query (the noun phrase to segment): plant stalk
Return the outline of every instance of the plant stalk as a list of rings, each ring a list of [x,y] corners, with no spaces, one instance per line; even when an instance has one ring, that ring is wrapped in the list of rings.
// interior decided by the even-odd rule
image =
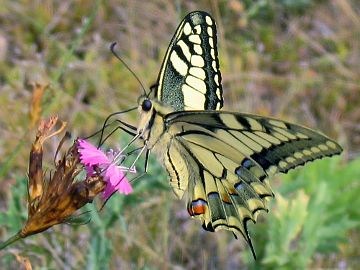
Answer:
[[[0,250],[4,249],[4,248],[13,243],[22,238],[21,234],[20,233],[19,231],[18,233],[14,235],[4,242],[2,243],[0,243]]]

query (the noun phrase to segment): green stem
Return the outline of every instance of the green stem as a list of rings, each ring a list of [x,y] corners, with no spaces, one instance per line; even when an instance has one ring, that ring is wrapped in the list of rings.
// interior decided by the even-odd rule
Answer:
[[[22,238],[20,232],[14,235],[4,242],[0,244],[0,250],[4,249],[4,248],[13,243]]]

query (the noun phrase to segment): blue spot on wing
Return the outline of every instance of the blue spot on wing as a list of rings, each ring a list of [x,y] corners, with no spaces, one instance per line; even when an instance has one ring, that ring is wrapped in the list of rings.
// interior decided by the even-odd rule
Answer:
[[[246,159],[242,162],[242,166],[243,166],[247,169],[251,167],[253,163],[252,162],[251,160],[247,159]]]
[[[243,183],[241,182],[238,183],[234,185],[236,186],[234,186],[236,190],[240,191],[244,189],[245,187]]]
[[[220,197],[218,193],[216,192],[212,192],[208,194],[208,198],[211,199],[219,198]]]

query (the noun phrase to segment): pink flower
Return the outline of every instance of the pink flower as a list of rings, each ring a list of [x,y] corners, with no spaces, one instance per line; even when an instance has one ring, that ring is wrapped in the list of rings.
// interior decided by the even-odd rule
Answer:
[[[111,151],[108,155],[91,144],[83,139],[78,139],[78,151],[80,155],[80,161],[85,167],[88,175],[94,175],[94,167],[99,167],[102,171],[101,173],[107,183],[106,187],[103,193],[103,198],[106,199],[110,197],[115,191],[117,191],[126,195],[132,192],[132,188],[129,182],[125,176],[125,172],[137,173],[136,172],[135,168],[133,169],[122,166],[118,166],[112,162],[115,154]]]

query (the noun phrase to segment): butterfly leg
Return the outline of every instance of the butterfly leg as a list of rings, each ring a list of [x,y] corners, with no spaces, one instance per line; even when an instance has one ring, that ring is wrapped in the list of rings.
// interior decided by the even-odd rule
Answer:
[[[136,127],[132,126],[133,125],[127,124],[127,123],[117,119],[110,124],[108,124],[108,122],[110,119],[112,117],[116,115],[117,115],[135,110],[138,107],[134,107],[127,110],[122,111],[113,113],[108,116],[105,120],[103,126],[101,130],[101,133],[100,139],[98,144],[100,147],[103,143],[103,140],[102,140],[105,128],[107,127],[113,123],[117,121],[118,122],[122,125],[126,126],[128,128],[133,131],[133,135],[135,135]],[[100,131],[99,131],[94,134],[96,134]],[[124,131],[128,132],[125,130],[124,130]]]

